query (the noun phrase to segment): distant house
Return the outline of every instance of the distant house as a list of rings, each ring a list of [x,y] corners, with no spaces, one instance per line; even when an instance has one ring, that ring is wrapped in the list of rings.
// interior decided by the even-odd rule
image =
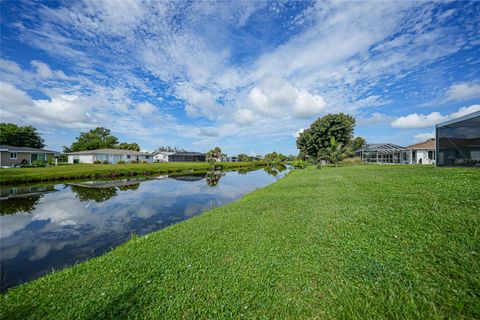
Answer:
[[[154,161],[159,162],[206,162],[206,155],[202,153],[196,152],[191,152],[181,151],[175,152],[159,151],[154,154]]]
[[[239,161],[238,158],[239,157],[233,156],[229,157],[224,157],[220,160],[223,162],[237,162]]]
[[[361,158],[362,162],[369,163],[376,163],[399,164],[405,164],[410,163],[409,156],[410,152],[403,147],[394,144],[386,143],[379,143],[377,144],[368,144],[361,148],[355,151],[356,155]]]
[[[48,150],[26,147],[21,147],[4,145],[0,145],[0,154],[1,152],[0,161],[0,167],[10,167],[14,166],[19,165],[23,162],[28,162],[29,165],[34,161],[39,160],[48,161],[54,158],[56,152]]]
[[[98,149],[94,150],[90,150],[67,153],[69,163],[86,163],[91,164],[96,161],[100,161],[102,162],[106,161],[109,163],[115,164],[121,161],[130,162],[135,161],[142,162],[144,161],[149,162],[153,162],[153,154],[145,152],[141,152],[129,150],[117,149]]]
[[[435,164],[435,139],[431,138],[423,142],[408,146],[404,149],[410,150],[410,154],[408,158],[410,159],[410,164]]]
[[[480,168],[480,110],[464,116],[436,125],[436,149],[437,153],[436,166],[467,166]]]

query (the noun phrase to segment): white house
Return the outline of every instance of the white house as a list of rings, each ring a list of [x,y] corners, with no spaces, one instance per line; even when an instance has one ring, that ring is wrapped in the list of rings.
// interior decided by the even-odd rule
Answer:
[[[94,150],[90,150],[67,153],[69,163],[88,163],[92,164],[96,161],[100,161],[102,162],[107,161],[113,164],[117,163],[122,160],[128,163],[134,161],[143,162],[145,161],[150,163],[153,162],[153,154],[145,152],[141,152],[129,150],[117,149],[98,149]]]
[[[159,162],[169,162],[169,156],[173,155],[176,152],[174,152],[161,151],[154,154],[154,161]]]
[[[406,147],[406,149],[410,150],[411,154],[410,161],[411,164],[435,164],[435,139],[431,138],[423,142],[412,145]]]

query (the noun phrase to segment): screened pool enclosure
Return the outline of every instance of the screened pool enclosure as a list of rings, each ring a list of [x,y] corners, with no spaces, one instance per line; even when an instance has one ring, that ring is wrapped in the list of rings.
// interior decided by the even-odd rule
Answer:
[[[397,164],[410,163],[412,156],[412,151],[394,144],[384,143],[382,144],[368,144],[361,148],[356,151],[357,156],[361,157],[362,162],[371,163],[382,163]]]
[[[437,155],[436,166],[459,166],[480,167],[480,110],[471,114],[445,122],[436,126],[436,151]]]

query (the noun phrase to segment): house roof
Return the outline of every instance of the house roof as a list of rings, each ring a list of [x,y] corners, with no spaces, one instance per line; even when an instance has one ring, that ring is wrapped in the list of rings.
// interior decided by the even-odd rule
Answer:
[[[357,150],[356,151],[356,152],[363,151],[377,151],[380,153],[385,153],[399,151],[405,150],[406,149],[398,145],[387,143],[380,143],[378,144],[368,144],[361,148]]]
[[[435,149],[435,140],[436,139],[432,138],[427,140],[426,141],[411,145],[406,147],[406,149]]]
[[[175,152],[161,151],[154,153],[155,155],[159,154],[168,155],[166,156],[170,155],[175,154]]]
[[[27,147],[10,146],[6,145],[0,145],[0,151],[15,152],[21,152],[40,153],[58,153],[55,151],[47,150],[43,149]]]
[[[198,152],[187,152],[187,151],[171,152],[160,151],[155,153],[156,154],[161,154],[170,156],[171,155],[188,156],[201,156],[205,155],[205,154]]]
[[[89,150],[66,153],[70,155],[83,154],[108,154],[127,155],[152,155],[151,153],[145,152],[141,152],[129,150],[119,149],[97,149],[93,150]]]

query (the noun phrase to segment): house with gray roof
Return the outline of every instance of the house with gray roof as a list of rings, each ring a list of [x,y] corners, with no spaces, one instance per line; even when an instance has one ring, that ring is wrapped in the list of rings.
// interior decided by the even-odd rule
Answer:
[[[57,152],[43,149],[27,147],[23,147],[4,145],[0,145],[0,167],[10,167],[19,166],[22,164],[30,164],[34,161],[38,160],[42,160],[46,162],[54,158],[54,157]]]
[[[153,162],[153,154],[146,152],[141,152],[129,150],[117,149],[98,149],[94,150],[90,150],[73,152],[67,153],[69,163],[87,163],[91,164],[96,162],[95,161],[107,162],[112,164],[116,164],[120,161],[129,162],[135,161],[142,162]]]
[[[175,152],[160,151],[155,153],[154,158],[155,162],[206,162],[206,155],[202,153],[198,152],[179,151]]]

